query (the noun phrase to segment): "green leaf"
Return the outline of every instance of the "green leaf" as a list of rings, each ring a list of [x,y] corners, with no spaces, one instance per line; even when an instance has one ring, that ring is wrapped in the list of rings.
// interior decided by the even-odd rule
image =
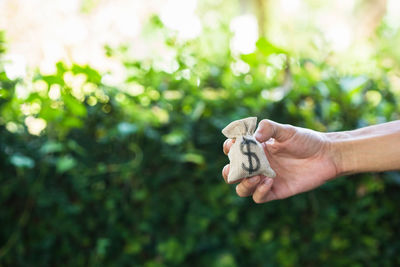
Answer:
[[[170,133],[164,136],[163,135],[163,140],[168,144],[172,145],[176,145],[182,143],[185,139],[186,137],[184,132],[180,130],[175,130]]]
[[[69,94],[64,94],[63,97],[64,102],[69,111],[73,112],[71,113],[77,116],[85,116],[87,112],[85,107],[84,104]]]
[[[268,41],[266,38],[262,37],[256,42],[256,46],[260,52],[261,52],[266,56],[268,56],[275,53],[276,54],[282,53],[284,54],[288,53],[286,51],[280,48],[279,48]]]
[[[76,160],[70,156],[65,156],[61,157],[57,160],[56,167],[58,173],[63,173],[75,167],[76,165]]]
[[[191,162],[199,165],[204,164],[205,160],[203,156],[201,154],[195,153],[187,153],[182,156],[182,161],[185,162]]]
[[[63,126],[69,128],[78,128],[82,127],[83,123],[82,122],[79,118],[73,117],[68,117],[63,120]]]
[[[73,65],[72,70],[73,73],[76,74],[82,73],[86,75],[87,77],[88,82],[91,82],[95,84],[99,84],[101,83],[101,79],[102,77],[97,70],[94,69],[87,65],[84,66],[76,65],[77,64]]]
[[[117,128],[120,133],[124,136],[134,133],[138,130],[138,126],[132,123],[124,122],[122,122],[118,124]]]
[[[97,241],[97,245],[96,250],[97,254],[102,255],[106,254],[106,252],[110,242],[109,239],[105,238],[99,238]]]
[[[343,89],[348,92],[351,92],[356,91],[362,87],[368,80],[369,79],[364,76],[358,76],[354,77],[345,77],[340,80],[340,84]]]
[[[158,252],[164,257],[168,260],[173,262],[178,263],[182,261],[184,257],[184,247],[180,244],[176,238],[171,238],[166,241],[159,244],[157,247]]]
[[[62,77],[55,75],[49,75],[45,76],[42,76],[41,79],[47,83],[49,87],[53,84],[58,84],[62,86],[64,85],[64,81]]]
[[[12,164],[17,167],[22,168],[32,168],[36,165],[35,164],[34,160],[29,157],[20,154],[16,154],[16,155],[11,156],[10,160],[11,164]]]
[[[47,154],[57,152],[61,152],[63,149],[63,144],[58,142],[51,141],[47,141],[40,149],[40,153],[43,154]]]

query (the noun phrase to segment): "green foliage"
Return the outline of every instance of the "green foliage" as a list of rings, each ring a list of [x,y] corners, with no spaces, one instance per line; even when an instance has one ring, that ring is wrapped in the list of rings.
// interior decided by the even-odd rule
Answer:
[[[318,266],[322,264],[359,266],[400,264],[398,254],[400,247],[398,228],[399,176],[397,172],[382,174],[364,174],[351,178],[335,180],[314,191],[264,205],[256,205],[249,199],[238,198],[233,187],[224,184],[220,173],[227,160],[220,149],[224,140],[220,130],[233,120],[249,116],[255,116],[323,131],[347,130],[399,118],[399,90],[394,90],[388,73],[383,72],[371,77],[366,74],[341,74],[324,60],[296,57],[284,49],[275,46],[265,39],[260,39],[254,53],[237,57],[226,49],[210,52],[211,44],[208,38],[180,43],[167,34],[166,44],[176,50],[176,67],[169,71],[161,70],[149,61],[123,61],[129,76],[125,84],[117,88],[105,84],[102,74],[88,66],[57,64],[57,71],[52,75],[37,74],[30,83],[32,90],[27,98],[17,97],[15,88],[26,85],[19,81],[11,81],[0,65],[0,222],[0,264],[7,266],[46,266],[57,265],[80,266],[174,266],[178,265],[213,266],[288,266],[299,265]],[[46,126],[39,136],[30,134],[29,121],[46,121]]]

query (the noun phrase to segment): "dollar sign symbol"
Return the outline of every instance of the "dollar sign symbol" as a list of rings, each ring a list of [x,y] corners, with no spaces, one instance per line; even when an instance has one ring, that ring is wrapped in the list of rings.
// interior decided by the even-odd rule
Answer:
[[[247,155],[249,164],[248,167],[243,163],[242,164],[242,168],[247,171],[248,171],[250,175],[255,172],[260,168],[260,161],[256,153],[252,152],[251,151],[251,144],[253,144],[257,145],[257,143],[253,140],[244,138],[243,136],[243,140],[240,145],[241,153],[242,151],[243,155]],[[253,164],[253,157],[255,161],[255,167]],[[246,148],[247,150],[244,149]]]

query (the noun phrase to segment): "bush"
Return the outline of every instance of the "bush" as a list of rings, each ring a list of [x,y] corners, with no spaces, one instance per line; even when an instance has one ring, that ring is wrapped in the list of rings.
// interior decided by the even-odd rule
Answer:
[[[258,41],[256,52],[236,57],[225,48],[216,54],[209,54],[202,43],[209,44],[210,39],[180,43],[171,38],[166,42],[177,51],[176,67],[169,71],[161,70],[149,61],[124,61],[129,78],[118,88],[105,84],[104,75],[89,66],[70,65],[60,62],[54,75],[37,74],[29,81],[11,80],[0,66],[0,201],[1,205],[0,260],[4,265],[23,266],[81,265],[142,266],[208,265],[217,266],[288,266],[299,265],[318,266],[327,262],[331,265],[400,265],[397,255],[400,247],[398,228],[400,216],[397,212],[399,173],[367,174],[333,181],[314,191],[264,205],[256,205],[249,199],[238,198],[233,187],[225,184],[221,178],[221,168],[228,162],[221,149],[224,139],[220,131],[227,123],[250,115],[323,131],[346,130],[395,119],[399,116],[398,94],[392,87],[386,72],[375,74],[343,74],[323,60],[300,58],[262,38]],[[17,94],[22,87],[32,88],[26,99]]]

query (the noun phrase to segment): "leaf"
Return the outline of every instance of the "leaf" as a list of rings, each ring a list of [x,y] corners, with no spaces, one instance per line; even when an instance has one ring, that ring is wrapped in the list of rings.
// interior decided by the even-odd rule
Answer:
[[[266,56],[267,56],[271,54],[278,54],[282,53],[284,54],[288,53],[284,50],[280,48],[279,48],[268,41],[266,38],[262,37],[256,42],[256,46],[260,52],[261,52]]]
[[[10,160],[11,164],[12,164],[17,167],[22,168],[32,168],[36,165],[35,164],[34,160],[29,157],[20,154],[16,154],[16,155],[11,156]]]
[[[355,77],[345,77],[340,80],[340,84],[343,89],[348,92],[356,91],[362,87],[368,80],[365,76],[359,76]]]
[[[97,245],[96,250],[97,254],[102,255],[104,255],[106,252],[110,242],[109,239],[105,238],[99,238],[97,241]]]
[[[75,167],[76,165],[76,160],[70,156],[63,156],[58,159],[56,165],[56,169],[58,173],[63,173]]]
[[[185,255],[184,248],[178,241],[177,239],[172,237],[166,241],[158,244],[157,249],[160,254],[168,260],[178,263],[182,261]]]
[[[75,153],[77,153],[81,155],[85,155],[85,149],[81,146],[74,140],[69,140],[67,144],[67,147],[73,151]]]
[[[245,62],[249,64],[250,66],[254,66],[258,63],[259,59],[257,58],[257,54],[255,53],[251,53],[249,54],[245,54],[241,55],[241,59]]]
[[[50,104],[46,103],[44,104],[46,105],[42,105],[41,108],[39,115],[41,117],[48,122],[54,121],[58,121],[60,119],[65,115],[64,112],[66,112],[62,109],[55,109],[50,107]]]
[[[64,127],[73,128],[78,128],[82,127],[83,123],[82,122],[79,118],[72,117],[68,117],[64,119],[63,124]]]
[[[64,85],[64,81],[61,77],[54,75],[49,75],[45,76],[42,76],[41,79],[47,83],[49,87],[53,84],[58,84],[62,86]]]
[[[205,160],[203,156],[201,154],[195,153],[187,153],[183,155],[181,159],[184,162],[191,162],[199,165],[204,164]]]
[[[120,133],[124,136],[134,133],[138,130],[138,127],[134,124],[126,122],[122,122],[118,124],[117,128]]]
[[[168,144],[172,145],[176,145],[182,143],[185,139],[186,137],[184,132],[180,130],[175,130],[170,133],[166,135],[163,136],[163,140]]]
[[[101,78],[102,78],[98,71],[86,65],[87,66],[80,66],[75,64],[74,66],[73,64],[72,71],[75,74],[84,73],[87,77],[88,82],[93,82],[91,83],[97,84],[101,83]]]
[[[63,96],[63,100],[66,106],[74,115],[79,116],[85,116],[87,112],[85,107],[84,104],[72,96],[68,94],[64,94]]]
[[[40,149],[40,153],[43,154],[48,154],[56,152],[61,152],[63,149],[63,144],[61,143],[56,142],[52,141],[47,141]]]

